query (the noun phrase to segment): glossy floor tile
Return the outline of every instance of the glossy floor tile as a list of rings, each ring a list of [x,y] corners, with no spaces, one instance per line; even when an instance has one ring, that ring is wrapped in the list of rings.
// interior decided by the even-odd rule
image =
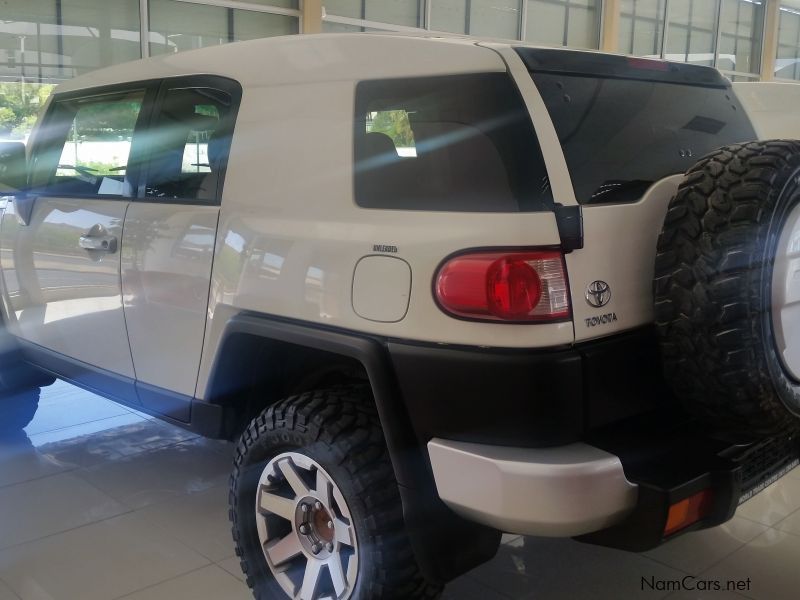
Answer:
[[[0,600],[242,600],[251,597],[233,551],[227,514],[227,486],[233,445],[207,440],[60,382],[43,391],[41,409],[25,434],[0,441]],[[571,540],[534,538],[506,535],[495,559],[451,583],[444,595],[445,600],[579,600],[583,599],[776,600],[800,598],[800,469],[741,506],[736,518],[721,527],[685,536],[648,553],[635,554],[582,544]],[[720,590],[702,589],[705,581],[719,584]]]
[[[226,571],[215,565],[208,566],[123,597],[126,600],[170,600],[196,598],[215,598],[227,600],[253,600],[250,592],[241,582]]]

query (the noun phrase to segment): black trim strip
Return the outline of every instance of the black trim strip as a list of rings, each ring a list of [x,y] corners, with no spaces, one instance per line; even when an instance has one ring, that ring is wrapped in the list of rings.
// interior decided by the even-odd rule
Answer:
[[[521,47],[514,47],[529,71],[546,73],[565,74],[603,78],[629,79],[655,82],[725,88],[731,88],[731,82],[714,68],[704,66],[660,60],[630,57],[626,56],[573,50]]]

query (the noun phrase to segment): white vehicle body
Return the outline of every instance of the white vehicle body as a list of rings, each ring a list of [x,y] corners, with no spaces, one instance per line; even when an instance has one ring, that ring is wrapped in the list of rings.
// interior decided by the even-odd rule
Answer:
[[[171,201],[143,189],[109,198],[124,184],[108,175],[94,197],[48,194],[6,200],[0,231],[3,321],[36,367],[172,421],[220,436],[231,420],[220,400],[234,378],[224,368],[232,345],[259,316],[269,318],[270,335],[282,343],[299,345],[318,337],[316,350],[330,352],[340,341],[348,360],[380,347],[381,357],[364,360],[364,371],[374,390],[390,450],[402,436],[391,432],[393,413],[379,402],[380,371],[390,353],[402,394],[415,429],[413,434],[440,499],[464,518],[500,530],[539,535],[576,536],[616,526],[637,509],[639,486],[628,478],[618,455],[584,440],[583,425],[598,428],[635,413],[652,401],[645,387],[621,388],[606,371],[619,358],[606,342],[626,344],[653,322],[653,276],[657,242],[669,204],[687,168],[700,157],[695,147],[657,148],[658,127],[650,122],[653,112],[667,111],[673,99],[647,92],[648,111],[625,108],[634,115],[607,136],[670,161],[680,156],[680,167],[638,183],[635,197],[612,202],[591,202],[577,192],[551,102],[533,80],[530,60],[508,44],[382,34],[298,36],[246,42],[145,60],[97,71],[62,84],[49,104],[81,101],[118,91],[162,96],[162,82],[224,78],[241,88],[221,194],[216,202]],[[506,74],[518,92],[539,144],[554,205],[551,210],[494,212],[366,208],[355,201],[354,109],[360,82]],[[445,260],[469,250],[546,248],[559,253],[568,283],[569,315],[557,320],[524,324],[457,318],[442,309],[433,286]],[[449,435],[448,419],[461,419],[460,397],[465,390],[506,415],[504,421],[475,417],[496,432],[467,439]],[[646,77],[684,77],[651,61],[613,57],[616,67],[643,71],[631,76],[611,73],[614,81],[651,81]],[[440,384],[437,372],[425,374],[429,353],[464,367],[431,396],[453,394],[437,408],[424,392]],[[566,246],[560,207],[582,217],[579,243]],[[700,112],[684,128],[712,137],[727,124]],[[651,358],[650,346],[633,341],[624,357],[634,371]],[[34,131],[28,148],[33,157],[51,134],[47,120]],[[550,49],[566,64],[603,55]],[[636,158],[607,156],[602,168],[619,169]],[[197,164],[211,161],[211,138],[197,149]],[[603,388],[603,410],[586,401],[595,387]],[[393,465],[400,485],[414,488],[400,463]],[[480,388],[469,383],[485,369],[491,382]],[[562,417],[571,422],[567,433],[556,432],[553,423]],[[725,89],[717,71],[697,71]],[[750,94],[743,94],[748,111],[762,111]],[[519,358],[531,355],[541,366],[531,370]],[[527,427],[543,437],[528,446]],[[505,362],[518,364],[507,384]],[[731,93],[722,103],[737,110],[736,97]],[[651,372],[643,368],[638,375],[647,386]],[[761,132],[772,133],[767,118]],[[414,155],[405,145],[400,156]]]

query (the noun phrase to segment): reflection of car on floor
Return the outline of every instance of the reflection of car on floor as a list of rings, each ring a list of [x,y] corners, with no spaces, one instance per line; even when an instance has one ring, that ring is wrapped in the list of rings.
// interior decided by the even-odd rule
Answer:
[[[27,147],[3,146],[9,190],[0,227],[4,356],[1,372],[0,429],[22,429],[35,413],[39,387],[58,377],[212,438],[239,439],[229,495],[234,539],[249,584],[258,598],[433,598],[449,581],[494,555],[502,531],[567,538],[641,551],[684,533],[728,521],[741,501],[797,464],[796,426],[800,407],[800,192],[800,142],[761,140],[752,118],[754,87],[743,105],[728,81],[712,68],[568,50],[392,35],[326,35],[259,40],[116,66],[74,79],[56,89]]]

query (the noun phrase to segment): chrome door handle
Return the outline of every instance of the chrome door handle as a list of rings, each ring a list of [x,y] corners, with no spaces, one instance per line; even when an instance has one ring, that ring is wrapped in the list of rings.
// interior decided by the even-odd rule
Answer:
[[[117,250],[118,242],[116,237],[111,235],[84,235],[79,238],[79,246],[83,249],[91,251],[100,251],[110,253],[115,253]]]

